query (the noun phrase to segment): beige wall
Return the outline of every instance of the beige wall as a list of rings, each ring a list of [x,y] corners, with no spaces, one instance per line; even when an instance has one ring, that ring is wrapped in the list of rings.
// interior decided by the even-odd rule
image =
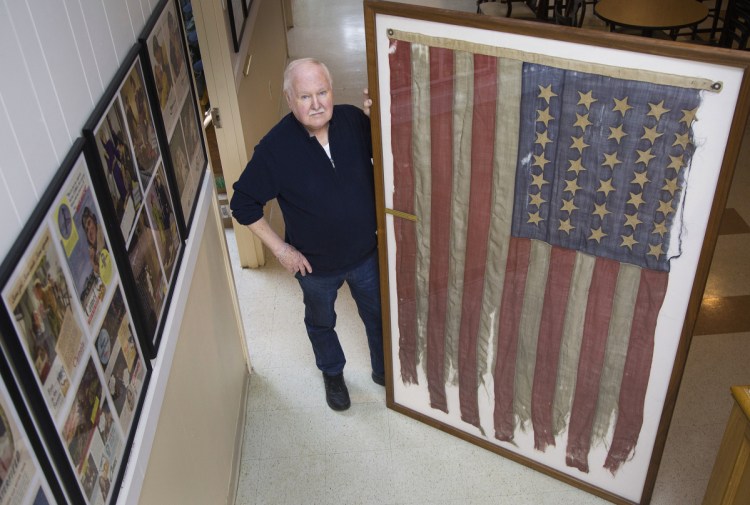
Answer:
[[[281,1],[263,0],[259,6],[258,16],[252,29],[248,55],[252,59],[248,74],[240,83],[237,96],[246,151],[245,164],[249,160],[255,147],[260,140],[279,119],[282,94],[283,71],[286,64],[287,54],[285,20]],[[262,265],[264,261],[254,262],[247,249],[258,247],[258,243],[253,243],[250,239],[250,231],[235,222],[241,265],[253,267]],[[230,199],[232,192],[231,186],[239,177],[244,167],[243,165],[235,169],[223,170]],[[263,259],[263,252],[255,250],[256,255]]]
[[[227,270],[225,240],[215,204],[209,209],[172,363],[157,428],[139,501],[142,505],[189,504],[232,504],[235,488],[234,477],[239,464],[238,449],[241,439],[238,435],[244,425],[244,399],[248,375],[242,343],[244,338],[238,324],[233,294],[234,284]]]

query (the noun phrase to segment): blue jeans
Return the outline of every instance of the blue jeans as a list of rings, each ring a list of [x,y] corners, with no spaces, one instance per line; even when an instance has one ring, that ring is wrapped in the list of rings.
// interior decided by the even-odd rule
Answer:
[[[374,252],[364,262],[350,270],[339,274],[302,276],[297,272],[296,277],[302,289],[305,308],[305,325],[315,355],[317,367],[327,375],[337,375],[343,371],[346,360],[335,327],[337,317],[334,306],[338,290],[346,280],[357,306],[359,315],[363,322],[368,340],[372,370],[377,375],[384,376],[384,365],[378,257]]]

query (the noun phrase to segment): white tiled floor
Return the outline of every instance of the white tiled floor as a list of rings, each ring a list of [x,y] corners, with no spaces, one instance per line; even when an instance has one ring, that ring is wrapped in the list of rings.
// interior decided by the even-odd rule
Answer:
[[[271,257],[266,267],[255,270],[240,269],[233,232],[227,234],[253,367],[237,504],[515,504],[588,504],[607,503],[601,499],[385,408],[384,389],[371,382],[365,335],[348,291],[343,287],[337,306],[338,327],[348,360],[345,373],[353,404],[347,412],[333,412],[326,406],[321,376],[315,365],[302,320],[303,307],[297,284]],[[694,337],[652,501],[653,505],[689,505],[700,504],[732,403],[728,389],[730,385],[750,383],[750,332]],[[359,104],[366,80],[363,19],[361,0],[297,0],[294,5],[295,26],[289,33],[291,57],[316,56],[327,62],[333,72],[336,101]],[[747,265],[742,261],[750,243],[749,234],[720,237],[708,290],[715,296],[749,294]],[[740,170],[729,203],[750,223],[750,209],[747,204],[748,170]],[[426,0],[410,2],[474,12],[475,0]]]

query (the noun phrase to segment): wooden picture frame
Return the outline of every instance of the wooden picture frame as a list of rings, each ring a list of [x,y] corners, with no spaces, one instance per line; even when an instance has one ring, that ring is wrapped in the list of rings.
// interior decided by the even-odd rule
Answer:
[[[124,281],[125,292],[138,315],[135,319],[144,349],[151,358],[156,356],[184,248],[182,215],[176,196],[178,190],[168,161],[165,157],[163,124],[153,107],[155,96],[149,93],[146,81],[147,72],[141,56],[141,46],[136,43],[84,127],[83,132],[88,141],[86,154],[94,183],[115,248],[125,252],[116,256]]]
[[[151,372],[150,362],[145,358],[134,325],[134,318],[124,294],[117,255],[125,254],[114,247],[107,230],[101,225],[104,219],[84,153],[85,139],[78,139],[0,268],[2,313],[3,352],[17,377],[17,385],[28,402],[29,408],[70,499],[76,503],[114,503],[118,494]]]
[[[386,2],[364,0],[374,159],[389,407],[618,504],[649,504],[733,172],[748,111],[748,55],[741,52]]]

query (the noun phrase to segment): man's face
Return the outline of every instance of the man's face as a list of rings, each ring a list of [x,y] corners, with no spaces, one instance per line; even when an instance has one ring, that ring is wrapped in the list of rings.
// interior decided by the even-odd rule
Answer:
[[[93,219],[89,217],[86,219],[85,226],[85,231],[87,239],[90,244],[95,244],[97,237],[97,225]]]
[[[326,127],[332,116],[333,102],[333,92],[321,66],[314,64],[303,64],[294,71],[290,93],[287,97],[288,105],[296,118],[310,133],[314,134]]]

